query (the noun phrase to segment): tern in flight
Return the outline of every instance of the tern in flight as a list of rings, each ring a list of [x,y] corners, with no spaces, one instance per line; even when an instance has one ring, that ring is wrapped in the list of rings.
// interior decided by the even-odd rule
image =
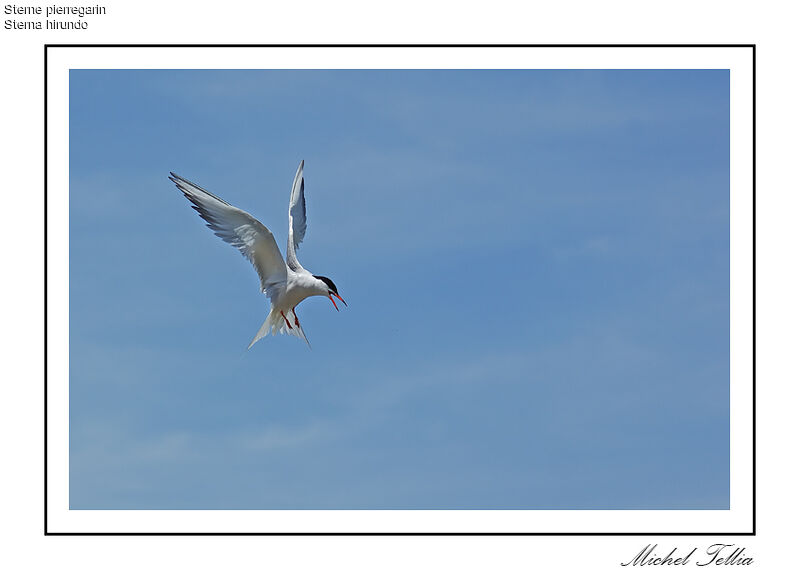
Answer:
[[[216,235],[236,248],[251,262],[259,276],[262,290],[271,300],[271,309],[265,321],[249,345],[248,349],[271,331],[273,335],[277,332],[290,334],[303,339],[309,344],[295,311],[297,305],[309,296],[328,296],[338,312],[338,307],[333,298],[338,298],[346,307],[346,303],[339,295],[336,285],[327,277],[313,275],[298,262],[296,252],[306,233],[306,207],[304,194],[303,161],[301,161],[293,181],[289,205],[288,234],[286,257],[284,261],[272,232],[259,221],[244,211],[235,207],[201,187],[171,172],[169,178],[180,190]]]

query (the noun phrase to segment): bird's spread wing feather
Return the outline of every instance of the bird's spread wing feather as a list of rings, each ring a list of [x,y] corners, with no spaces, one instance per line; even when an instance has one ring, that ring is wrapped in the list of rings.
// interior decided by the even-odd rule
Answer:
[[[272,299],[275,294],[285,287],[287,278],[286,265],[271,231],[255,218],[195,184],[171,172],[170,178],[176,185],[216,235],[235,247],[252,263],[260,278],[262,291]]]
[[[304,179],[303,175],[304,161],[301,161],[295,176],[292,187],[289,206],[289,223],[287,249],[287,265],[294,271],[300,271],[303,269],[296,256],[296,251],[303,240],[306,232],[306,206],[304,194]]]

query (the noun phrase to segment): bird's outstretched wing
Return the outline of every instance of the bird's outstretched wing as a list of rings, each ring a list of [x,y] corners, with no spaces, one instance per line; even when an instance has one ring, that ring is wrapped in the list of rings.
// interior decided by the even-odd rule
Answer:
[[[293,271],[298,272],[303,269],[296,256],[296,251],[303,240],[306,232],[306,206],[304,194],[304,179],[303,175],[304,161],[301,161],[295,176],[292,187],[289,206],[289,222],[287,248],[287,258],[286,263]]]
[[[272,232],[256,219],[244,211],[235,207],[199,186],[171,172],[169,177],[191,203],[193,207],[207,223],[208,227],[214,231],[217,236],[234,246],[252,263],[258,274],[261,282],[261,290],[272,299],[275,293],[285,287],[287,278],[286,265],[273,236]]]

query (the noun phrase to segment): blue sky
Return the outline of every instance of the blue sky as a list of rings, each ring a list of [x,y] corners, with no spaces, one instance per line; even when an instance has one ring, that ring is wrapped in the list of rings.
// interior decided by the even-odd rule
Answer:
[[[729,508],[729,76],[727,71],[136,71],[72,70],[70,79],[70,507],[76,509],[722,509]],[[326,298],[309,298],[296,309],[314,350],[291,336],[268,337],[244,352],[269,310],[249,262],[211,233],[166,176],[173,170],[262,220],[285,250],[288,195],[295,169],[304,158],[309,227],[298,258],[311,272],[332,277],[349,307],[337,313]]]

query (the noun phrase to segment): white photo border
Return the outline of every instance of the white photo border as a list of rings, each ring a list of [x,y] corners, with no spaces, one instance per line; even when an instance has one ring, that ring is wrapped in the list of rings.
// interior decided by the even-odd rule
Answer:
[[[274,45],[45,45],[45,283],[46,287],[45,406],[45,534],[449,534],[604,535],[754,535],[755,531],[755,320],[754,316],[755,112],[755,45]],[[730,510],[69,510],[69,69],[360,69],[728,69],[730,74]]]

